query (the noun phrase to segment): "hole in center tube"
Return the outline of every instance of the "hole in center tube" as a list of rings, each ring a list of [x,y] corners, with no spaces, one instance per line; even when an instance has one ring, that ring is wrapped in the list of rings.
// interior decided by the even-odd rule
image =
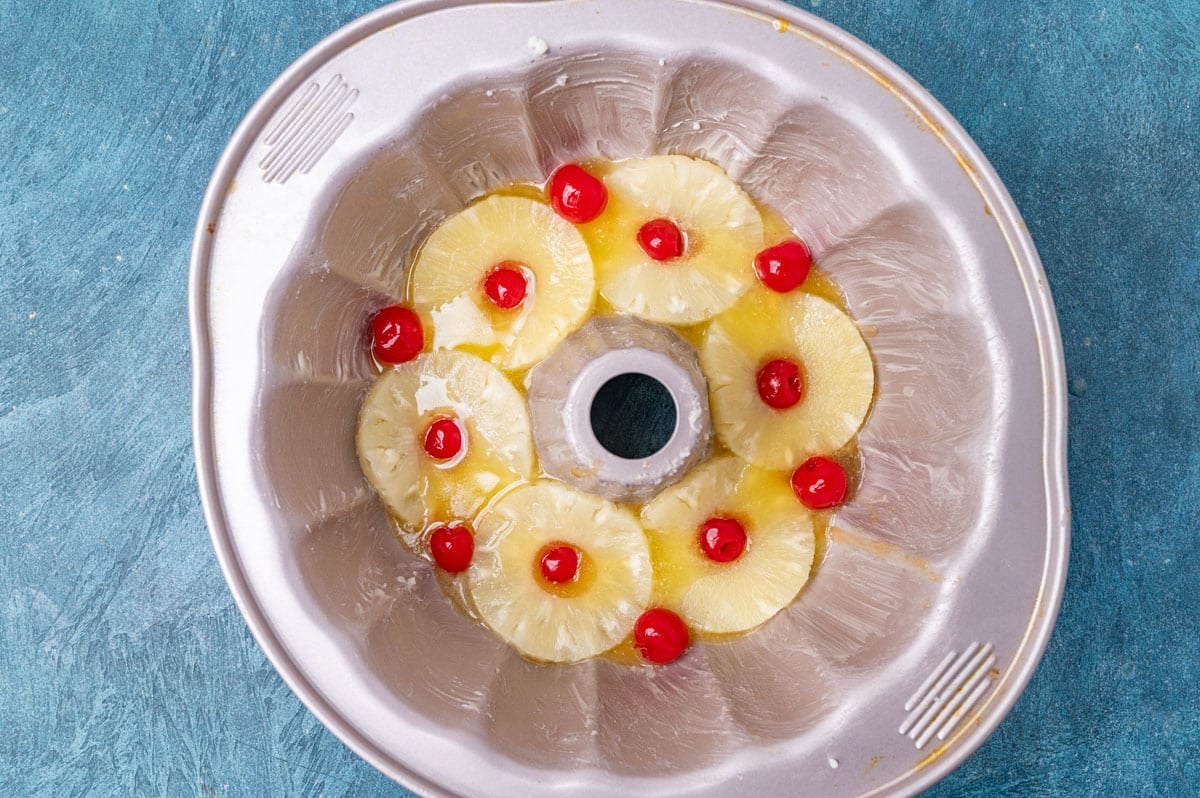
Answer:
[[[621,458],[637,460],[651,456],[665,447],[674,433],[677,417],[676,403],[668,389],[655,378],[639,373],[624,373],[616,376],[607,381],[594,396],[590,410],[591,425],[596,438],[607,451]]]

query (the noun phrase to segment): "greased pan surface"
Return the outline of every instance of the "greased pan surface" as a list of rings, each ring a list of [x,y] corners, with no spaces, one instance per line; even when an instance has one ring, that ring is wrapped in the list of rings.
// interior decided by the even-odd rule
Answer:
[[[1052,628],[1065,578],[1069,526],[1064,454],[1065,398],[1061,344],[1041,264],[1008,193],[965,132],[925,91],[879,54],[827,23],[780,3],[611,0],[493,4],[422,2],[389,5],[332,35],[293,65],[250,111],[219,162],[198,220],[191,283],[197,461],[202,494],[217,555],[248,623],[282,676],[329,728],[382,771],[424,795],[504,795],[564,791],[603,795],[905,794],[930,785],[963,760],[1001,721],[1032,674]],[[880,394],[861,436],[866,480],[856,501],[838,513],[825,562],[792,608],[739,642],[699,647],[674,666],[652,671],[600,661],[565,667],[533,666],[449,608],[427,567],[402,554],[353,457],[353,421],[371,374],[361,357],[365,319],[397,289],[409,256],[432,227],[482,193],[512,180],[538,180],[564,160],[633,157],[677,151],[714,160],[758,199],[780,210],[839,282],[875,356]]]

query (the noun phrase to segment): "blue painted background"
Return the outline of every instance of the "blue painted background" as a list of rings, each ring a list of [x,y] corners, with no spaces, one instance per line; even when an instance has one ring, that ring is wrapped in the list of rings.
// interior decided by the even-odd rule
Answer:
[[[185,279],[192,226],[212,165],[245,109],[283,68],[324,35],[377,4],[363,0],[0,0],[0,678],[0,795],[406,796],[326,732],[281,683],[251,638],[230,598],[211,551],[193,480]],[[806,7],[866,40],[910,72],[958,117],[995,165],[1020,207],[1044,260],[1062,323],[1070,384],[1070,463],[1074,510],[1074,548],[1062,617],[1045,659],[1026,694],[996,734],[933,795],[1196,795],[1200,781],[1200,651],[1193,628],[1200,620],[1200,426],[1193,420],[1200,396],[1200,4],[1193,2],[1063,2],[1039,5],[911,0],[811,0]]]

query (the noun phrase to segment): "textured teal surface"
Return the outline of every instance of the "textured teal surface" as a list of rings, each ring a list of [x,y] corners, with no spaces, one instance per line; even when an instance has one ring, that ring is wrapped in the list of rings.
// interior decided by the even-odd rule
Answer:
[[[196,2],[133,0],[0,0],[0,530],[0,796],[134,795],[287,796],[407,795],[347,750],[301,706],[263,658],[232,602],[208,543],[192,466],[186,282],[191,229],[210,170],[241,115],[282,69],[321,37],[377,4],[357,0],[259,0]],[[1200,5],[1193,2],[1006,4],[888,0],[814,0],[806,7],[873,44],[931,90],[973,135],[1013,194],[1044,260],[1062,324],[1070,385],[1070,461],[1074,516],[1071,568],[1060,624],[1030,688],[996,734],[932,794],[944,796],[1196,795],[1200,777],[1200,651],[1193,629],[1200,617],[1200,430],[1193,418],[1200,396]]]

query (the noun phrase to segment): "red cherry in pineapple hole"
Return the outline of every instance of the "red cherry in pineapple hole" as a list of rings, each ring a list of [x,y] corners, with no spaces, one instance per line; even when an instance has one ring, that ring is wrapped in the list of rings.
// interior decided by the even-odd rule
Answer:
[[[689,645],[689,634],[686,626],[677,614],[662,608],[655,608],[646,611],[637,619],[634,629],[634,646],[645,661],[657,664],[667,664],[680,657]]]
[[[424,335],[422,325],[418,316],[412,309],[401,306],[391,306],[381,309],[373,318],[371,323],[374,356],[380,363],[395,364],[407,362],[415,358],[424,349]]]
[[[716,517],[706,520],[701,526],[699,532],[700,547],[706,556],[711,560],[718,563],[729,563],[739,558],[745,550],[747,542],[747,535],[741,523],[731,518]]]
[[[579,574],[580,556],[579,551],[572,546],[563,544],[556,546],[546,551],[542,556],[539,563],[540,573],[547,582],[558,585],[564,584],[575,580]]]
[[[684,235],[677,225],[669,219],[661,218],[649,221],[642,225],[637,234],[637,241],[642,250],[653,260],[661,262],[672,260],[681,256],[684,250]]]
[[[463,432],[457,420],[447,417],[442,417],[434,420],[426,429],[423,442],[423,447],[426,453],[435,460],[444,461],[450,460],[459,454],[463,447]]]
[[[471,562],[474,550],[474,541],[470,530],[460,524],[440,525],[433,530],[430,539],[431,554],[437,566],[450,573],[458,573],[467,569]]]
[[[528,289],[528,282],[519,263],[511,261],[504,261],[489,272],[484,281],[484,290],[486,295],[492,303],[500,309],[507,310],[519,307],[526,297]]]
[[[835,507],[844,501],[847,491],[847,477],[841,465],[831,459],[817,456],[809,458],[796,469],[791,478],[791,483],[793,490],[801,502],[808,508],[817,510]]]
[[[583,224],[591,221],[600,215],[607,205],[608,195],[607,189],[601,181],[576,164],[568,164],[559,168],[551,175],[548,185],[548,192],[552,208],[563,218],[575,224]]]
[[[808,276],[811,266],[811,256],[806,246],[801,241],[789,240],[764,249],[755,256],[754,269],[760,281],[769,288],[777,292],[786,293],[800,286]]]
[[[758,393],[763,402],[774,409],[785,409],[795,406],[803,397],[803,380],[799,364],[789,359],[776,359],[769,362],[760,369],[756,377]]]

